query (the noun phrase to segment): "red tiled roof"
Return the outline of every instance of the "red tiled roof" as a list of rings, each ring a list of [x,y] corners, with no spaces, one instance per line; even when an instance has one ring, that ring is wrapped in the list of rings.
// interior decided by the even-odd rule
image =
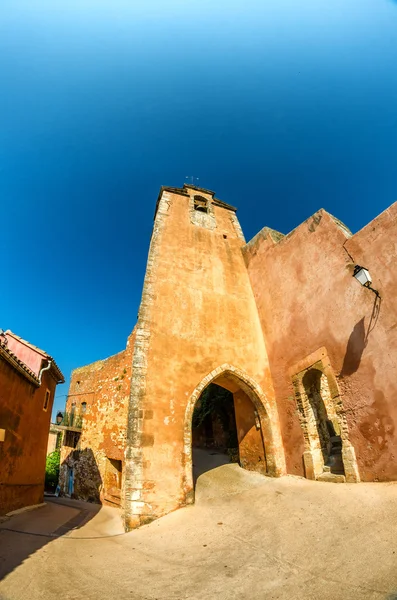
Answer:
[[[57,379],[57,383],[64,383],[65,379],[61,371],[53,357],[43,350],[32,344],[26,340],[22,338],[8,329],[4,332],[5,336],[11,336],[32,349],[39,354],[40,354],[47,360],[51,361],[51,369],[56,377]],[[29,368],[25,365],[26,369],[31,372]],[[24,364],[21,360],[20,363]]]

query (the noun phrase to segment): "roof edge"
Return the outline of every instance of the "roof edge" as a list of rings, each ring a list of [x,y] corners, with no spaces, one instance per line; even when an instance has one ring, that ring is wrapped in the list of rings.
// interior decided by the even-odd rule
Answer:
[[[156,217],[158,208],[160,200],[162,195],[164,191],[187,197],[189,197],[189,193],[185,190],[189,189],[193,189],[193,190],[211,195],[213,204],[216,206],[235,212],[237,211],[237,207],[230,205],[215,197],[215,192],[194,185],[184,184],[183,188],[179,188],[168,186],[161,186],[156,203],[154,215],[154,220]]]
[[[156,203],[156,205],[154,215],[154,220],[156,217],[160,200],[164,191],[165,191],[176,194],[186,196],[184,197],[189,197],[189,194],[184,190],[185,189],[168,186],[161,186],[160,189]]]
[[[231,205],[224,202],[217,198],[213,198],[213,204],[222,208],[224,208],[233,212],[237,212],[237,207],[235,207]]]
[[[51,361],[51,369],[56,377],[57,383],[65,383],[65,378],[54,358],[45,351],[36,346],[13,332],[9,328],[3,333],[12,337],[33,350],[49,361]]]
[[[211,195],[213,197],[215,196],[215,192],[201,187],[190,184],[184,183],[183,188],[186,189],[188,188],[196,191],[200,191],[207,194]]]
[[[29,382],[34,384],[36,387],[40,387],[40,383],[38,378],[29,368],[20,359],[4,346],[0,344],[0,356],[4,358],[13,368],[26,378]]]

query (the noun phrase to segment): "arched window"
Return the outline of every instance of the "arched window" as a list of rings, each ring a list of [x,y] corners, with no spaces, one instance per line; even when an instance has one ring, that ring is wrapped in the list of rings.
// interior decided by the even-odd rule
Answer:
[[[81,405],[81,413],[84,414],[85,414],[87,408],[87,404],[86,402],[82,402]]]
[[[197,195],[195,196],[194,197],[194,209],[201,212],[208,213],[208,200],[201,196]]]

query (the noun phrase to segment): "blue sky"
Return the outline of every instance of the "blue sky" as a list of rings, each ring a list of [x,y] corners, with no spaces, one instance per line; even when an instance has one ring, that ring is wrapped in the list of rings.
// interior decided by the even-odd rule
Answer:
[[[187,175],[199,176],[199,185],[215,190],[219,198],[239,207],[238,215],[248,240],[265,224],[286,233],[323,206],[356,231],[397,199],[397,3],[390,0],[228,0],[84,1],[2,0],[0,10],[0,170],[2,295],[0,301],[1,325],[51,352],[68,378],[72,369],[122,350],[136,320],[156,199],[160,185],[182,186]],[[58,387],[56,409],[63,408],[66,385]]]

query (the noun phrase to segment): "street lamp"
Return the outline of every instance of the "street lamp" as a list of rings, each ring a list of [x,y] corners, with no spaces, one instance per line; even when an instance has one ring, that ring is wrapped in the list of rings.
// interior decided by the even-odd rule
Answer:
[[[56,416],[56,421],[57,425],[60,425],[62,423],[63,417],[63,413],[59,411]]]
[[[365,268],[359,265],[355,265],[353,275],[361,285],[369,289],[375,293],[378,298],[380,298],[380,295],[378,291],[371,287],[372,279],[369,271]]]

